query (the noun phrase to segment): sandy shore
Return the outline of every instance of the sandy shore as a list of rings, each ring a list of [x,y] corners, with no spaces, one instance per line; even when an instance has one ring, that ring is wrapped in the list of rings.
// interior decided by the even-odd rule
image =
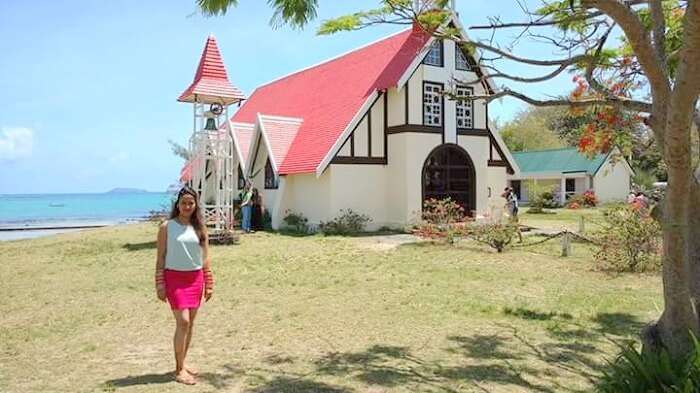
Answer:
[[[87,222],[81,221],[71,221],[69,222],[33,223],[30,225],[11,225],[13,224],[0,225],[0,241],[28,239],[53,235],[61,233],[72,232],[94,228],[98,228],[108,226],[122,225],[135,222],[133,221],[122,221],[118,222],[112,221],[91,221]]]

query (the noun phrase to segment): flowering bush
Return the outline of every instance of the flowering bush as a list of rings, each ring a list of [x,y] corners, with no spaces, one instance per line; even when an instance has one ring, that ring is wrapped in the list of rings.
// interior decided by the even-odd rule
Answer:
[[[594,191],[592,190],[587,190],[582,194],[583,200],[583,205],[589,207],[593,207],[597,206],[598,202],[597,198]]]
[[[574,201],[569,201],[567,204],[567,208],[570,209],[580,209],[581,207],[581,206],[578,202]]]
[[[596,236],[599,249],[594,255],[594,259],[603,270],[623,271],[642,271],[658,269],[661,264],[661,229],[659,223],[650,217],[646,208],[637,208],[627,205],[622,205],[611,209],[605,213],[605,226]]]
[[[578,209],[582,207],[595,207],[598,203],[597,198],[592,190],[588,190],[582,194],[576,195],[571,196],[567,202],[566,207],[570,209]]]
[[[439,200],[432,198],[425,201],[423,210],[419,224],[414,228],[413,233],[421,237],[433,239],[444,238],[448,244],[453,244],[457,235],[461,233],[464,227],[465,215],[463,207],[449,197],[444,199]]]

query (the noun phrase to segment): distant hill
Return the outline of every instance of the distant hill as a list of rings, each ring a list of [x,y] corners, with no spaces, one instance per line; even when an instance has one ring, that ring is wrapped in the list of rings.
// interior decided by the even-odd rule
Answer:
[[[111,190],[106,193],[147,193],[148,191],[142,189],[130,188],[115,188]]]

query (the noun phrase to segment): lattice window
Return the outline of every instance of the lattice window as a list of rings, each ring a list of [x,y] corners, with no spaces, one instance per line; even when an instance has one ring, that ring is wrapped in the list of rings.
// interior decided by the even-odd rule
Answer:
[[[458,100],[456,103],[456,118],[457,128],[473,128],[473,101],[469,100]],[[473,89],[469,87],[458,86],[455,91],[458,96],[469,96],[473,95]]]
[[[458,44],[455,44],[455,63],[456,69],[460,70],[464,70],[468,71],[471,70],[471,63],[468,57],[464,51],[460,48]]]
[[[265,176],[264,181],[266,190],[267,189],[277,189],[278,187],[277,181],[275,177],[273,168],[269,159],[268,157],[265,167]]]
[[[430,48],[423,61],[423,64],[442,67],[443,65],[443,44],[441,40],[434,40]]]
[[[443,87],[439,84],[425,82],[423,88],[423,105],[424,125],[431,126],[442,126],[443,97],[442,93]]]

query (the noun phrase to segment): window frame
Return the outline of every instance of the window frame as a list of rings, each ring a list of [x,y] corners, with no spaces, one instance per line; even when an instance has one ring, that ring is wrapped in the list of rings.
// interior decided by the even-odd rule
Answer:
[[[264,175],[264,189],[278,189],[278,182],[277,178],[274,173],[271,162],[269,156],[266,161]]]
[[[464,51],[457,42],[456,44],[455,42],[455,68],[456,70],[465,71],[473,71],[474,66],[472,61],[470,61],[470,56],[466,53]],[[459,65],[459,61],[458,61],[460,53],[463,56],[466,64],[466,68],[461,68]]]
[[[474,100],[465,101],[455,100],[455,124],[458,129],[474,129],[475,127],[474,104]],[[459,121],[458,108],[459,110],[460,105],[466,105],[469,107],[470,117],[469,115],[470,126],[466,126],[466,123],[461,126],[458,125]],[[464,89],[468,91],[470,96],[474,96],[474,88],[470,86],[462,85],[457,85],[455,88],[455,93],[459,94],[460,89]]]
[[[421,64],[437,67],[444,67],[445,60],[444,55],[444,40],[435,39],[431,44],[428,51],[421,62]],[[426,61],[434,48],[438,48],[439,58],[439,63],[435,64],[434,63],[430,63]]]
[[[245,187],[245,176],[243,172],[240,163],[238,166],[238,172],[237,177],[238,175],[237,184],[237,189],[239,190],[243,190]]]
[[[444,94],[445,87],[444,83],[429,81],[424,80],[422,86],[422,98],[421,102],[422,108],[422,125],[429,127],[433,127],[441,129],[444,128],[445,120],[445,98],[443,94],[439,94],[440,100],[440,125],[426,124],[425,114],[426,112],[426,103],[425,99],[426,89],[426,85],[440,86],[440,92]]]

